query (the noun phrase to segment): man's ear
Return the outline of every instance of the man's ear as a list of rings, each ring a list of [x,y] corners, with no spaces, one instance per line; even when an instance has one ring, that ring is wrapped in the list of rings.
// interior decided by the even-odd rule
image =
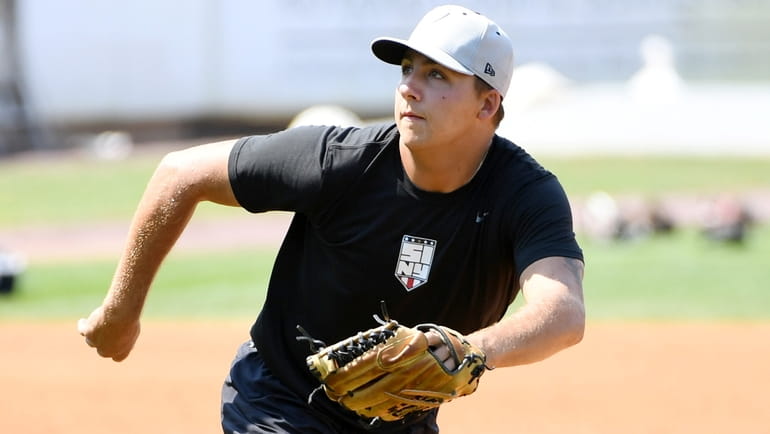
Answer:
[[[495,116],[499,108],[502,103],[502,97],[497,90],[489,90],[483,95],[482,104],[481,108],[478,114],[479,119],[487,119],[491,118]]]

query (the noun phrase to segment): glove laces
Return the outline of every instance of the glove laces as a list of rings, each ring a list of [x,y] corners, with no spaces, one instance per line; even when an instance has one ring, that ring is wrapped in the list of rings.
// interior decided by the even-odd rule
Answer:
[[[336,361],[339,366],[344,366],[373,347],[384,342],[395,335],[396,323],[390,319],[387,309],[385,301],[381,299],[381,312],[384,319],[380,318],[376,313],[372,316],[379,324],[384,326],[390,323],[394,323],[395,327],[378,330],[365,334],[361,332],[354,337],[346,341],[341,343],[339,347],[331,350],[328,355],[329,358]],[[312,352],[316,353],[327,347],[326,342],[313,338],[302,326],[296,325],[297,329],[301,335],[296,337],[297,341],[303,341],[307,342]]]

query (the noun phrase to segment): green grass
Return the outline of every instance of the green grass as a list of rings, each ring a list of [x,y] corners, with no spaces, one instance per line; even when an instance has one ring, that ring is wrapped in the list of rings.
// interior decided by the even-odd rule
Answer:
[[[123,162],[97,160],[84,157],[33,162],[28,160],[0,162],[0,228],[24,224],[68,224],[107,220],[129,220],[151,175],[162,155],[157,154],[131,158]],[[770,188],[770,158],[677,158],[655,157],[637,158],[629,157],[587,158],[578,157],[566,159],[545,158],[540,161],[558,176],[570,195],[586,195],[598,190],[614,193],[637,193],[652,195],[668,192],[713,192],[736,191],[752,188]],[[231,211],[223,207],[205,207],[197,218],[215,218]]]
[[[40,161],[0,161],[0,228],[24,225],[49,224],[73,224],[111,220],[126,220],[130,219],[155,168],[162,157],[158,154],[131,158],[124,161],[107,161],[83,157],[75,158],[47,159]],[[219,217],[236,211],[229,208],[204,205],[197,218]]]
[[[586,258],[585,296],[589,318],[593,320],[624,319],[770,320],[770,292],[766,289],[770,278],[770,226],[753,228],[745,245],[737,246],[710,242],[691,229],[635,242],[606,244],[582,240]],[[146,306],[145,315],[149,317],[177,318],[204,317],[211,318],[256,316],[263,302],[274,251],[262,250],[204,254],[171,254],[157,278]],[[101,302],[110,280],[115,264],[112,260],[79,263],[32,265],[23,276],[18,289],[12,296],[0,297],[0,319],[33,318],[76,318],[87,314]]]
[[[4,163],[0,167],[0,226],[42,223],[67,223],[127,218],[131,215],[154,168],[154,162],[146,158],[138,158],[122,162],[87,159],[70,159],[48,160],[40,162]]]
[[[558,176],[569,195],[585,195],[601,189],[609,193],[636,193],[648,196],[653,196],[671,192],[687,193],[739,192],[747,189],[770,188],[770,158],[704,157],[697,158],[667,157],[576,157],[571,159],[543,158],[540,162]]]
[[[765,319],[770,319],[770,292],[767,285],[770,280],[770,228],[766,225],[751,230],[744,246],[718,243],[706,239],[694,230],[684,230],[638,242],[605,244],[582,241],[586,256],[585,295],[589,317],[596,319]]]
[[[157,276],[148,298],[144,312],[144,317],[182,318],[255,316],[263,303],[271,266],[276,252],[269,250],[240,250],[207,254],[180,254],[172,252]],[[116,263],[112,261],[96,261],[53,264],[32,264],[19,279],[18,285],[11,294],[0,296],[0,320],[28,318],[70,319],[88,315],[90,311],[100,304],[109,286]]]
[[[630,243],[600,243],[582,239],[587,261],[585,285],[588,314],[592,319],[770,319],[770,226],[754,227],[745,246],[727,246],[708,242],[690,228],[669,235]],[[160,156],[156,154],[114,163],[87,159],[52,160],[34,163],[24,160],[0,161],[0,230],[10,230],[18,225],[69,224],[129,219]],[[611,193],[635,193],[651,196],[674,192],[710,193],[770,188],[770,160],[758,158],[610,158],[542,159],[543,164],[557,174],[570,195],[578,196],[601,190]],[[163,267],[150,294],[144,315],[152,317],[206,317],[255,316],[261,306],[274,253],[269,251],[236,251],[203,255],[172,253]],[[0,319],[75,318],[85,315],[102,301],[118,258],[108,260],[59,263],[32,263],[23,275],[16,291],[11,296],[0,296]],[[195,218],[217,218],[242,210],[204,205]]]

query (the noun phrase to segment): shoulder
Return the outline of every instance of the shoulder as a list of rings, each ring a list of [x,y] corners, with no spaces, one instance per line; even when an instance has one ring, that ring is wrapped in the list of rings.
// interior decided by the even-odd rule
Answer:
[[[386,143],[398,134],[394,124],[377,124],[364,127],[318,126],[303,126],[291,128],[270,134],[246,136],[239,139],[236,143],[237,148],[245,146],[263,146],[269,144],[308,146],[315,144],[325,146],[352,146],[376,143]]]
[[[575,258],[582,261],[582,252],[575,239],[573,225],[571,204],[561,183],[556,176],[520,147],[507,140],[500,138],[497,143],[496,149],[500,151],[501,166],[499,170],[503,173],[497,195],[504,209],[502,221],[507,225],[506,229],[515,243],[517,273],[521,273],[530,264],[542,258],[553,257]]]
[[[558,218],[570,218],[570,202],[558,177],[543,166],[532,156],[522,148],[506,139],[496,135],[491,153],[493,163],[488,175],[491,180],[488,184],[496,201],[506,210],[506,215],[511,222],[517,222],[532,217],[547,215]]]
[[[324,143],[326,158],[326,168],[333,168],[342,163],[361,163],[366,164],[380,154],[382,150],[392,143],[397,142],[398,132],[394,124],[378,124],[359,128],[355,127],[343,128],[338,127],[326,129],[324,136]]]
[[[230,160],[232,166],[253,167],[269,164],[269,167],[285,170],[286,166],[302,167],[304,171],[313,167],[323,172],[333,169],[341,164],[346,166],[357,161],[364,161],[378,154],[380,150],[397,137],[397,131],[394,124],[380,124],[364,127],[314,126],[301,126],[270,134],[247,136],[237,140],[231,152]]]
[[[382,124],[376,124],[363,127],[308,127],[322,130],[326,138],[328,144],[342,146],[350,146],[383,145],[392,141],[398,134],[396,127],[394,123],[386,123]]]
[[[490,153],[490,160],[492,160],[491,175],[497,182],[502,184],[508,192],[522,192],[541,182],[558,182],[554,174],[549,171],[524,149],[506,138],[495,135]]]

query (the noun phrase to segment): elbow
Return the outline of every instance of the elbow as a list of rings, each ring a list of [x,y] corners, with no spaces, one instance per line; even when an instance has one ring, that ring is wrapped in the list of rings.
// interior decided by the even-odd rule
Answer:
[[[560,350],[576,345],[582,341],[584,336],[586,319],[584,304],[581,297],[577,297],[569,295],[560,299],[553,305],[551,313],[554,326],[554,336],[556,339],[554,342]]]
[[[189,162],[186,160],[184,151],[173,151],[166,154],[161,160],[156,168],[156,172],[166,176],[179,173],[189,167]]]
[[[162,158],[153,175],[153,179],[162,190],[164,192],[174,198],[173,200],[183,200],[200,201],[199,185],[196,183],[195,170],[195,166],[190,160],[184,151],[175,151],[167,154]]]
[[[567,334],[566,347],[570,347],[579,344],[583,340],[585,329],[585,323],[584,322],[580,323],[576,323],[572,326]]]
[[[161,159],[153,174],[152,181],[161,182],[166,185],[177,182],[181,178],[180,175],[183,172],[185,164],[180,157],[178,150],[167,154]]]
[[[563,313],[566,320],[565,325],[564,336],[565,348],[576,345],[582,341],[584,336],[586,319],[584,303],[580,300],[574,300],[564,307]]]

